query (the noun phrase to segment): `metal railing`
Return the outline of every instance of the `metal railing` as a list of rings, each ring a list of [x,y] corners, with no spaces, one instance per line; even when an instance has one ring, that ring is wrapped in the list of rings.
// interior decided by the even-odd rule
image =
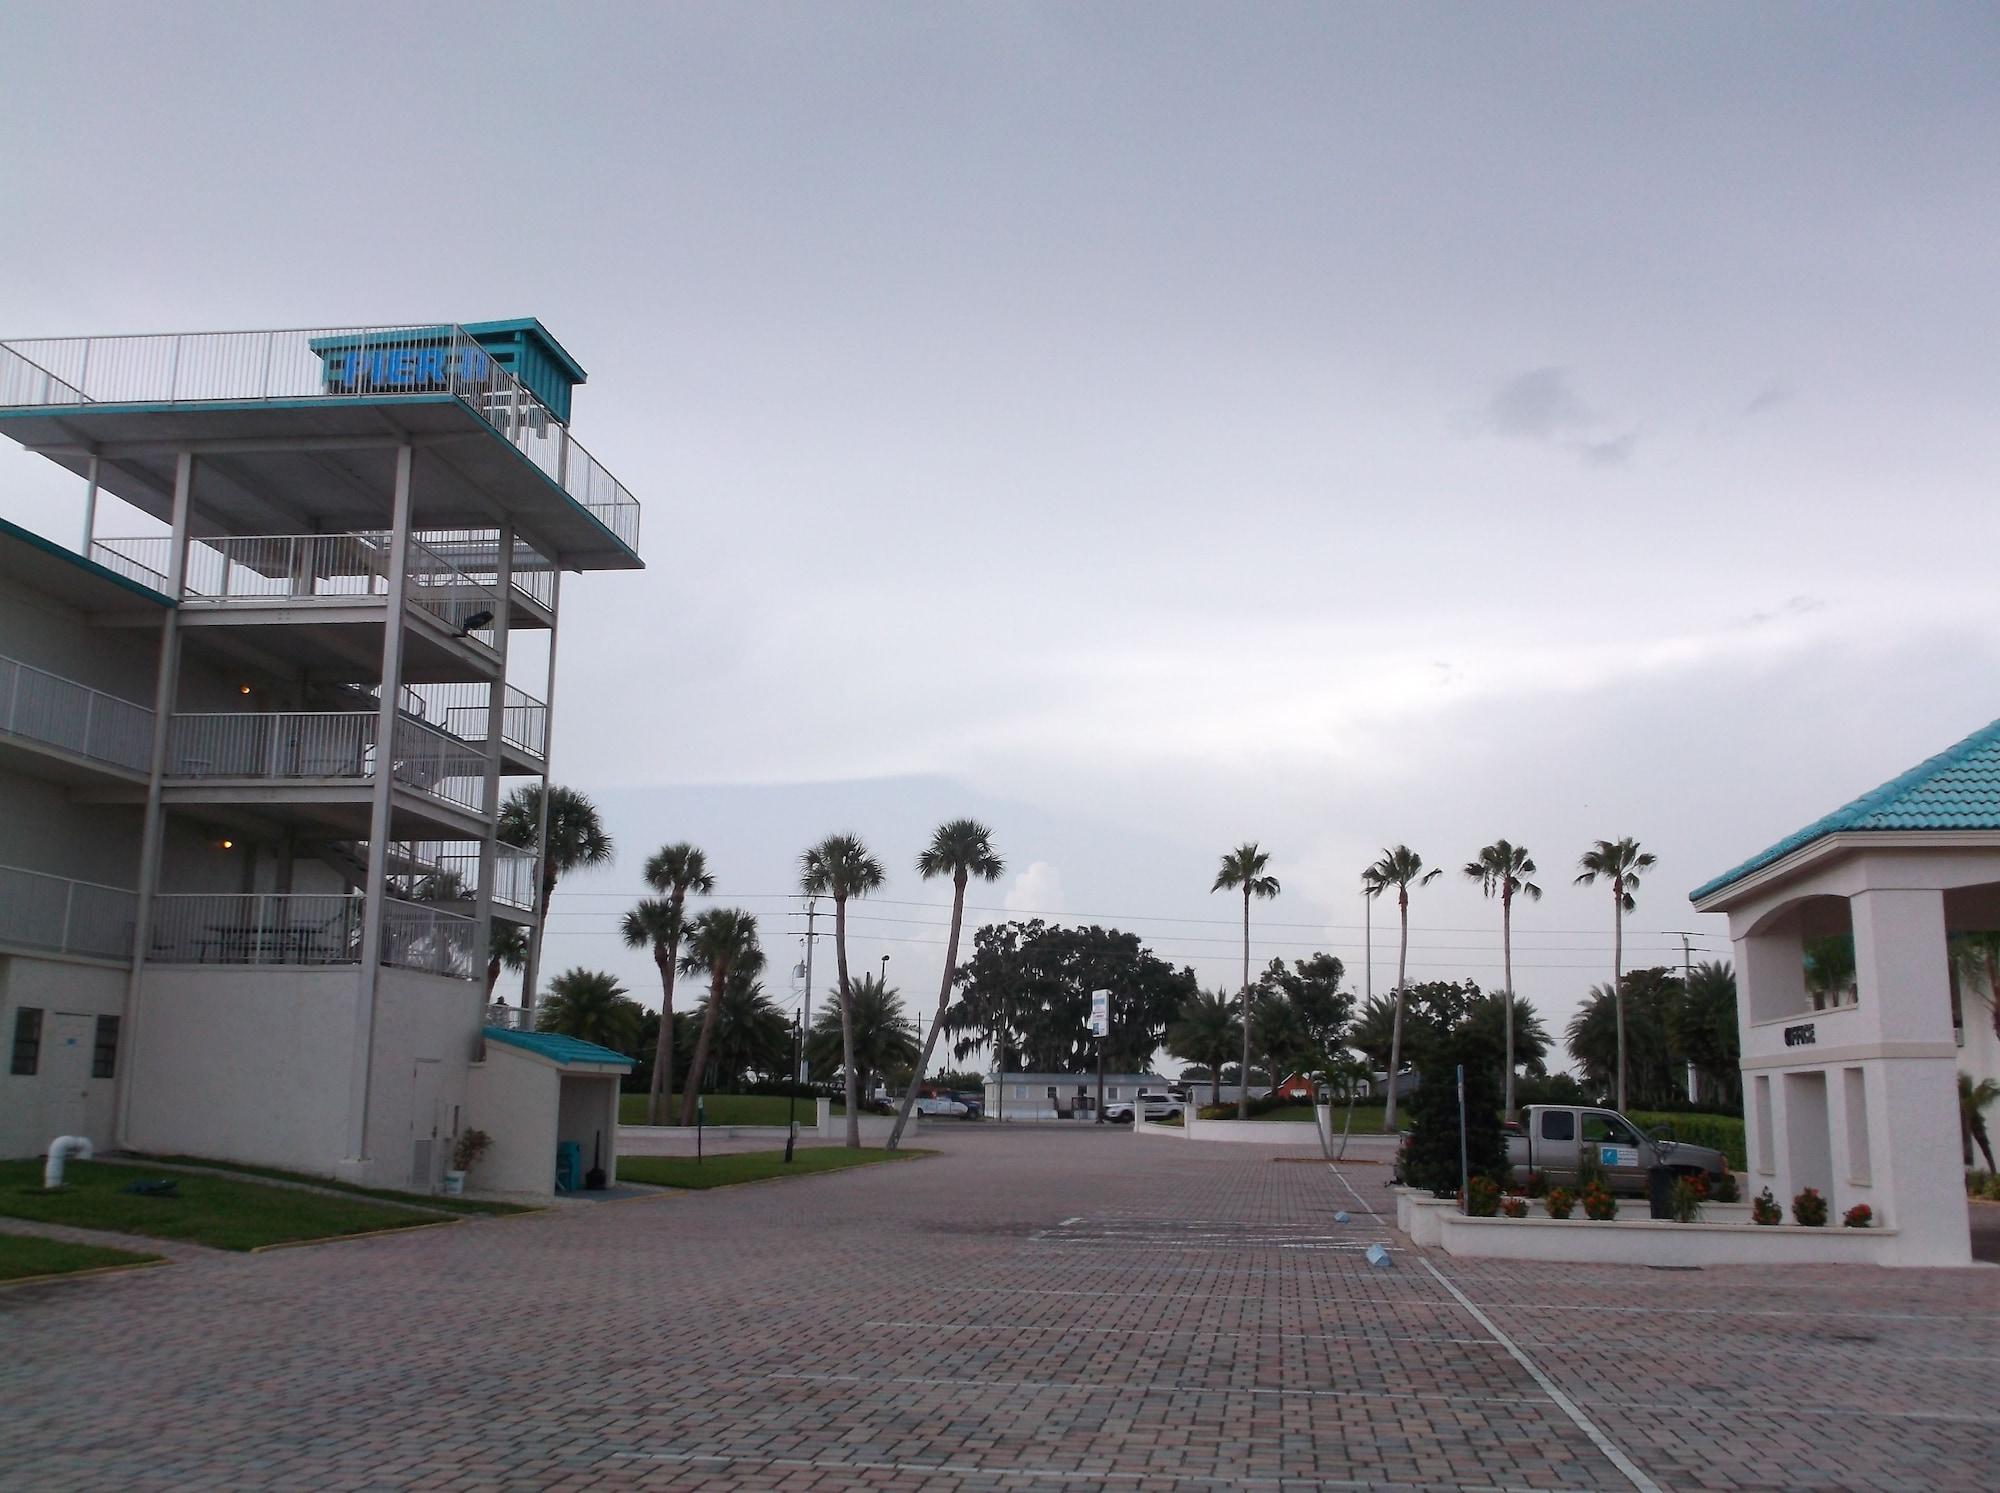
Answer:
[[[467,743],[483,747],[487,739],[489,706],[493,686],[485,683],[448,683],[405,686],[405,704],[416,701],[415,715]],[[547,732],[547,706],[514,686],[507,684],[502,706],[501,737],[504,743],[538,760],[545,755]]]
[[[507,1030],[524,1031],[536,1031],[537,1012],[530,1008],[509,1005],[499,1000],[488,1005],[483,1014],[484,1025]]]
[[[498,529],[418,531],[413,537],[439,556],[458,567],[479,583],[498,588]],[[553,610],[555,599],[555,569],[551,561],[524,540],[515,539],[509,588],[546,611]]]
[[[84,757],[141,772],[150,770],[154,714],[153,710],[4,656],[0,656],[0,732],[49,745]]]
[[[365,902],[356,894],[160,894],[154,897],[147,960],[164,963],[290,965],[335,965],[359,962]]]
[[[419,842],[408,847],[418,870],[409,880],[416,887],[429,890],[431,895],[416,900],[475,899],[480,887],[480,856],[477,848],[469,848],[465,842]],[[531,850],[496,842],[492,896],[495,902],[520,911],[534,911],[537,891],[536,857]]]
[[[488,625],[497,616],[498,596],[494,586],[478,581],[422,541],[412,538],[409,546],[407,583],[410,602],[434,615],[445,624],[491,649],[495,644],[492,627],[484,625],[467,628],[467,624],[482,615]]]
[[[57,952],[128,961],[131,953],[137,902],[136,893],[126,889],[9,866],[0,866],[0,942]]]
[[[628,547],[637,547],[639,504],[568,432],[565,426],[484,347],[456,324],[425,326],[338,328],[15,340],[0,343],[0,407],[199,401],[254,402],[319,398],[371,399],[449,394],[464,402]]]
[[[382,963],[467,979],[473,976],[477,920],[433,905],[392,899],[383,900]]]
[[[177,713],[171,724],[166,772],[169,777],[289,779],[306,778],[367,778],[373,773],[377,720],[373,713],[351,712]]]
[[[87,558],[99,565],[127,579],[164,594],[168,592],[168,582],[163,569],[147,564],[132,556],[122,553],[102,542],[92,541]],[[170,541],[163,537],[159,542],[158,557],[163,567],[167,562]]]
[[[391,771],[397,782],[476,813],[484,813],[487,807],[484,755],[446,733],[406,717],[398,717]]]

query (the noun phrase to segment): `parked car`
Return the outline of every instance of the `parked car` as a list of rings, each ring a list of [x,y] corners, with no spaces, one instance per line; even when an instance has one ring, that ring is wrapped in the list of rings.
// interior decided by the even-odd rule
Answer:
[[[958,1100],[947,1096],[919,1096],[914,1103],[915,1112],[926,1117],[942,1117],[969,1118],[968,1106]]]
[[[1551,1185],[1575,1186],[1581,1155],[1587,1150],[1594,1153],[1612,1192],[1644,1195],[1648,1189],[1648,1171],[1657,1166],[1682,1174],[1703,1174],[1713,1186],[1728,1168],[1727,1158],[1714,1149],[1675,1142],[1668,1126],[1643,1134],[1634,1122],[1612,1110],[1582,1106],[1528,1106],[1522,1127],[1509,1127],[1505,1142],[1511,1174],[1517,1184],[1525,1183],[1531,1172],[1541,1171]]]
[[[965,1105],[968,1111],[968,1118],[978,1119],[983,1117],[983,1094],[969,1091],[954,1091],[951,1097]]]
[[[1143,1106],[1145,1119],[1149,1121],[1182,1119],[1184,1101],[1171,1094],[1147,1094],[1140,1095],[1136,1103]],[[1104,1106],[1103,1116],[1106,1121],[1114,1123],[1132,1123],[1134,1118],[1135,1101],[1111,1101]]]

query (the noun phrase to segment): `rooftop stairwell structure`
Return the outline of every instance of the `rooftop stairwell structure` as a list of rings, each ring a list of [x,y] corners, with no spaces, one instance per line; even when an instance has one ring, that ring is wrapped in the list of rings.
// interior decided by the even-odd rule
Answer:
[[[570,433],[571,394],[585,373],[536,320],[502,322],[0,341],[0,433],[76,474],[85,487],[81,550],[94,569],[158,597],[144,630],[103,629],[112,645],[154,651],[152,700],[116,698],[14,659],[0,639],[0,744],[60,764],[73,802],[125,806],[144,821],[130,887],[63,885],[30,867],[1,868],[64,916],[62,937],[131,963],[120,1033],[119,1142],[186,1138],[186,1129],[161,1120],[207,1072],[171,1032],[196,1011],[251,1047],[287,1000],[351,995],[352,1021],[287,1025],[272,1062],[339,1079],[339,1152],[325,1157],[325,1128],[279,1147],[285,1163],[400,1180],[402,1162],[384,1159],[406,1108],[418,1134],[464,1089],[463,1066],[477,1059],[491,923],[508,920],[529,931],[528,992],[541,960],[535,850],[500,843],[496,816],[509,780],[548,782],[562,574],[638,568],[639,504]],[[171,847],[196,833],[245,853],[242,890],[189,892],[178,885]],[[383,1098],[406,1083],[398,1043],[433,1046],[448,1031],[446,1072],[416,1072],[414,1097]],[[164,534],[98,533],[101,495],[113,494],[164,527]],[[536,679],[510,677],[511,642],[542,633],[548,662]],[[202,1005],[246,967],[259,976],[234,1004]],[[114,908],[121,925],[72,928],[83,908]],[[232,1103],[252,1105],[264,1091],[252,1083]],[[239,681],[226,699],[211,686],[217,676]],[[237,1145],[245,1160],[276,1155]]]

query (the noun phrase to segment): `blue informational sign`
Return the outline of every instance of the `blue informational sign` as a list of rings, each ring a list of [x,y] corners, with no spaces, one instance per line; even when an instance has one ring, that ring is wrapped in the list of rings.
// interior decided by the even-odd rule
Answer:
[[[1091,993],[1092,1004],[1090,1020],[1091,1036],[1101,1038],[1108,1035],[1108,1005],[1110,992],[1106,990],[1098,990]]]
[[[326,388],[331,392],[360,393],[373,391],[416,392],[449,392],[464,385],[485,383],[489,376],[491,356],[477,345],[440,343],[433,345],[364,345],[323,349]]]

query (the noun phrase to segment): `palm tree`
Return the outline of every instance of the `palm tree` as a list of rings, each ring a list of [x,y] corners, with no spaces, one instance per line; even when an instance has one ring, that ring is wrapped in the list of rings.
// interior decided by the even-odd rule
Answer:
[[[1960,974],[1960,985],[1963,990],[1967,976],[1976,976],[1985,983],[1995,1034],[2000,1037],[2000,932],[1982,931],[1957,935],[1951,941],[1951,950]]]
[[[1250,841],[1222,857],[1211,891],[1240,890],[1243,898],[1243,971],[1241,1002],[1243,1017],[1242,1081],[1239,1087],[1239,1119],[1248,1119],[1248,1100],[1251,1022],[1249,1012],[1251,983],[1249,974],[1250,958],[1249,912],[1251,898],[1273,899],[1280,893],[1280,884],[1277,878],[1264,872],[1270,856]]]
[[[1466,877],[1480,882],[1486,897],[1499,896],[1502,912],[1504,989],[1511,998],[1513,991],[1511,972],[1511,904],[1516,893],[1524,893],[1532,900],[1541,900],[1543,890],[1527,878],[1535,874],[1538,868],[1525,847],[1515,845],[1503,838],[1483,847],[1476,858],[1463,868]],[[1508,1000],[1505,1033],[1505,1071],[1503,1113],[1510,1118],[1514,1113],[1515,1071],[1513,1001]]]
[[[999,879],[1005,864],[992,850],[989,828],[968,818],[945,823],[935,830],[931,842],[917,857],[916,868],[923,880],[949,875],[953,886],[952,912],[936,1018],[930,1026],[885,1149],[893,1150],[898,1146],[947,1012],[951,990],[955,978],[965,896],[969,880],[974,875],[989,883]]]
[[[1241,1036],[1241,1025],[1232,999],[1226,991],[1210,992],[1197,990],[1183,1005],[1178,1017],[1166,1030],[1166,1045],[1169,1053],[1184,1060],[1208,1066],[1212,1088],[1211,1103],[1219,1104],[1219,1088],[1222,1068]]]
[[[1959,1113],[1963,1163],[1969,1167],[1974,1162],[1973,1147],[1975,1141],[1986,1160],[1988,1172],[1997,1170],[1982,1111],[2000,1099],[2000,1083],[1990,1078],[1974,1081],[1970,1074],[1960,1069],[1958,1076]]]
[[[629,1054],[636,1047],[643,1008],[628,998],[626,990],[608,973],[574,968],[552,979],[549,997],[538,1013],[537,1027],[539,1031],[559,1033]]]
[[[1601,877],[1609,881],[1614,907],[1614,973],[1611,987],[1617,1014],[1617,1107],[1622,1114],[1627,1105],[1626,1044],[1622,982],[1622,915],[1635,909],[1640,873],[1655,864],[1655,856],[1640,851],[1637,841],[1629,836],[1616,841],[1600,840],[1579,859],[1580,874],[1574,878],[1577,885],[1592,885]]]
[[[678,964],[681,973],[710,975],[710,993],[689,1070],[679,1122],[683,1127],[695,1124],[702,1077],[726,985],[733,973],[753,974],[764,966],[764,958],[758,939],[756,917],[740,908],[711,908],[689,922],[686,929],[687,947]]]
[[[827,838],[801,855],[801,888],[806,896],[830,896],[834,902],[839,1007],[844,1035],[845,1102],[848,1148],[860,1148],[857,1079],[853,1046],[853,1025],[849,1008],[850,987],[846,938],[846,905],[849,898],[864,896],[884,885],[885,874],[880,863],[872,857],[857,836],[838,834]]]
[[[707,870],[703,851],[683,842],[662,847],[649,858],[642,873],[648,885],[665,897],[644,899],[626,913],[620,927],[625,944],[635,948],[650,947],[662,981],[662,1019],[648,1101],[648,1125],[659,1125],[671,1095],[674,987],[679,943],[683,932],[685,899],[689,893],[712,894],[716,880]]]
[[[528,953],[528,937],[525,929],[517,924],[494,918],[490,924],[489,946],[490,954],[486,977],[486,997],[490,1002],[503,966],[518,972],[525,969]]]
[[[718,1074],[727,1079],[749,1073],[772,1078],[787,1071],[792,1046],[790,1022],[754,976],[734,970],[724,990],[709,1061]]]
[[[845,1013],[824,1008],[815,1022],[806,1048],[810,1067],[817,1074],[829,1073],[837,1065],[847,1070],[848,1092],[869,1093],[875,1076],[913,1063],[918,1051],[915,1028],[904,1016],[899,993],[872,975],[864,975],[854,982]],[[855,1106],[851,1101],[847,1111],[853,1115]]]
[[[1397,1105],[1397,1082],[1401,1059],[1407,963],[1409,890],[1412,884],[1424,885],[1442,875],[1441,868],[1424,872],[1422,857],[1404,844],[1385,849],[1381,857],[1363,872],[1364,892],[1368,898],[1378,898],[1391,884],[1397,888],[1400,929],[1399,957],[1383,1128],[1385,1132],[1394,1133]]]
[[[523,963],[531,983],[553,892],[560,876],[576,869],[608,864],[615,848],[592,801],[580,791],[553,784],[548,789],[546,849],[537,847],[542,818],[542,787],[530,784],[516,789],[502,805],[495,834],[502,843],[538,851],[541,875],[538,913],[541,921],[531,943],[528,959]],[[523,1006],[532,1006],[534,992],[524,986]]]

